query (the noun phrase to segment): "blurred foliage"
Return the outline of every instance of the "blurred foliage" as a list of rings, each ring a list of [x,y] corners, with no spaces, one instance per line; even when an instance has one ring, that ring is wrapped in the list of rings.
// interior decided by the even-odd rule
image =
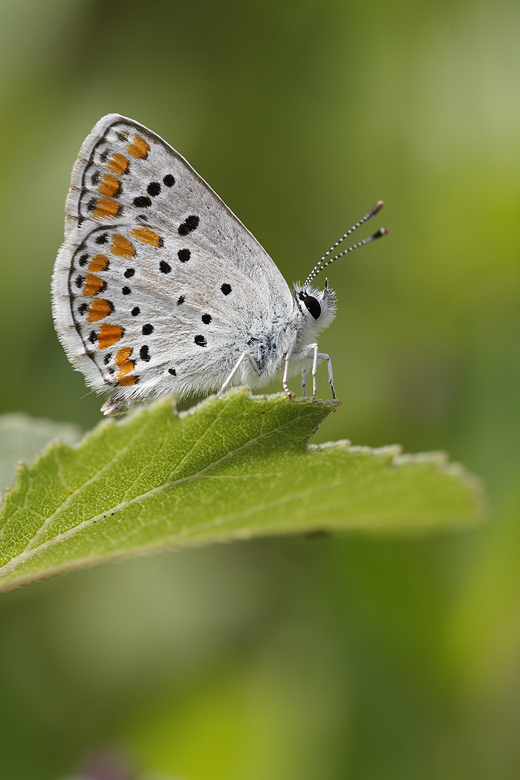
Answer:
[[[406,543],[337,538],[263,541],[163,556],[96,569],[7,594],[0,599],[0,750],[3,774],[11,780],[49,780],[73,773],[92,746],[109,744],[128,751],[140,771],[191,780],[297,780],[353,778],[357,780],[516,780],[520,773],[520,416],[518,411],[520,307],[519,218],[520,200],[519,4],[508,0],[352,3],[347,0],[180,1],[2,0],[0,7],[1,328],[3,371],[1,409],[90,426],[100,419],[99,403],[68,363],[53,331],[48,290],[54,258],[62,237],[62,213],[70,172],[80,144],[100,115],[117,110],[151,127],[187,157],[270,252],[288,280],[303,279],[324,250],[380,197],[388,203],[381,219],[392,235],[330,268],[329,278],[339,297],[339,315],[319,343],[333,358],[337,391],[344,404],[320,432],[320,440],[344,438],[374,447],[399,441],[407,451],[444,448],[486,478],[496,520],[476,533]],[[326,398],[325,372],[319,386]]]

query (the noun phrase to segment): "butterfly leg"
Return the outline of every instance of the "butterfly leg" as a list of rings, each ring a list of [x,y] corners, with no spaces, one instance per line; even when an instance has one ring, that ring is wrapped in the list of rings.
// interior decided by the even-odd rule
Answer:
[[[318,350],[318,343],[313,344],[308,346],[313,350],[312,374],[313,394],[312,396],[315,400],[317,392],[317,376],[318,360],[320,356]]]
[[[251,364],[254,370],[258,373],[258,367],[256,362],[248,352],[244,352],[237,361],[220,389],[217,394],[217,397],[220,397],[228,387],[231,381],[245,359],[247,358]]]
[[[332,398],[336,401],[336,395],[334,386],[333,381],[333,376],[332,365],[331,360],[329,355],[324,353],[318,353],[318,359],[323,359],[327,361],[328,371],[328,378],[329,384],[331,388],[332,394]]]
[[[317,393],[316,380],[318,361],[319,357],[321,357],[318,352],[318,343],[314,343],[306,346],[305,351],[310,359],[310,353],[312,352],[312,373],[313,392],[312,397],[315,398]],[[309,367],[307,367],[302,370],[302,384],[303,396],[306,397],[306,388],[309,371]]]
[[[293,352],[297,337],[297,331],[295,330],[292,338],[287,352],[285,356],[285,363],[282,383],[284,391],[290,398],[295,396],[288,388],[287,381],[288,376],[289,362]]]
[[[303,397],[306,397],[306,389],[309,371],[309,367],[305,367],[302,371],[302,380],[301,384],[302,388],[302,393]]]

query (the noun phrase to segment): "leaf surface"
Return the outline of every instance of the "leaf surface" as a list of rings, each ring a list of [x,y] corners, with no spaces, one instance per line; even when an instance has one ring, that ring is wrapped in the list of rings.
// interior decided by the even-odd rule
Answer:
[[[289,399],[283,395],[251,397],[247,389],[237,389],[219,399],[211,397],[188,412],[176,414],[171,399],[163,399],[118,421],[104,421],[72,448],[63,442],[52,442],[30,467],[20,465],[15,486],[7,492],[0,514],[0,591],[55,573],[135,553],[264,535],[321,530],[348,530],[408,534],[472,525],[482,517],[482,500],[478,482],[457,464],[448,464],[444,453],[403,457],[397,445],[376,450],[343,442],[308,447],[308,439],[335,406],[334,402]]]
[[[13,484],[16,473],[16,464],[20,461],[30,462],[52,439],[60,439],[68,444],[74,444],[81,436],[81,431],[76,425],[65,423],[59,423],[44,419],[35,419],[25,414],[17,412],[0,415],[0,504],[2,494],[5,488]]]

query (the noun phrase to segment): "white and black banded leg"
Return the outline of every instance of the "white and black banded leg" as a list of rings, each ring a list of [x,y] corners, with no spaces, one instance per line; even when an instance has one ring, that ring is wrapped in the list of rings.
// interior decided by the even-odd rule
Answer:
[[[307,384],[309,371],[309,367],[308,366],[302,369],[302,382],[301,380],[302,394],[304,398],[307,395],[306,390]]]
[[[331,359],[329,355],[324,353],[318,353],[318,359],[322,359],[327,361],[328,371],[328,379],[329,383],[332,393],[332,398],[336,401],[336,395],[333,380],[333,375]]]
[[[304,368],[302,372],[302,384],[303,396],[306,397],[306,387],[308,378],[309,370],[311,370],[312,380],[312,398],[315,399],[317,395],[317,371],[319,359],[323,358],[328,360],[330,365],[330,360],[329,356],[318,352],[318,343],[308,344],[306,348],[308,353],[312,353],[312,366]],[[330,382],[332,375],[330,366],[329,369],[329,382]]]

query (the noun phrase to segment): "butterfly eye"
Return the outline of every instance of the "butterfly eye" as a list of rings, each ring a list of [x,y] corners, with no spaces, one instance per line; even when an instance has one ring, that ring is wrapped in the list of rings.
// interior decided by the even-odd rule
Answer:
[[[319,302],[316,298],[312,296],[306,295],[302,292],[299,292],[299,297],[302,301],[313,318],[317,320],[321,315],[321,306]]]

